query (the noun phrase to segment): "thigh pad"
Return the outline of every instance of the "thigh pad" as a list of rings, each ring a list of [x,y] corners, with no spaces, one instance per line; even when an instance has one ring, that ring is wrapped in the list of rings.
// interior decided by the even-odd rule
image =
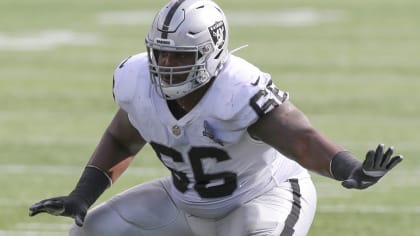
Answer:
[[[162,227],[170,224],[174,222],[180,213],[160,181],[155,181],[147,183],[132,188],[118,195],[111,200],[111,207],[127,222],[144,229],[153,229]]]

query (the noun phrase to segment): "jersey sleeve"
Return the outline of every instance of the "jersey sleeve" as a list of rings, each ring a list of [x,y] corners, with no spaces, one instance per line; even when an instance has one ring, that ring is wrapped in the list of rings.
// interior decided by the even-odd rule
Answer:
[[[248,127],[254,123],[259,119],[270,112],[275,108],[289,99],[289,94],[278,89],[273,82],[270,75],[266,73],[261,72],[251,84],[246,84],[246,88],[247,92],[242,96],[237,96],[241,101],[237,103],[242,105],[235,115],[233,115],[233,120],[243,120],[243,126]]]
[[[218,115],[218,119],[228,121],[230,127],[237,130],[245,129],[254,123],[260,118],[271,111],[276,107],[289,99],[289,94],[277,88],[273,82],[270,75],[261,71],[256,67],[242,59],[233,57],[226,69],[216,81],[220,79],[216,84],[214,104],[213,112]]]
[[[258,78],[263,81],[258,86],[258,90],[255,95],[251,97],[249,104],[258,116],[261,117],[273,110],[274,108],[288,100],[289,96],[288,92],[284,92],[278,89],[271,79],[270,74],[263,74]]]
[[[121,106],[122,103],[128,103],[134,96],[136,88],[136,83],[135,76],[136,72],[134,68],[131,66],[129,61],[131,58],[131,56],[120,63],[114,72],[113,79],[113,94],[115,102]]]
[[[147,56],[143,53],[131,56],[121,62],[117,67],[114,72],[113,79],[113,96],[116,103],[123,108],[133,100],[135,96],[139,91],[139,85],[141,88],[141,83],[144,79],[143,77],[144,71],[147,71]]]

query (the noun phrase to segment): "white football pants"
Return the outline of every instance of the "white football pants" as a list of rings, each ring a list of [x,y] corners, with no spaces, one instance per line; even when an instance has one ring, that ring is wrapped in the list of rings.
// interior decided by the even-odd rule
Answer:
[[[244,204],[221,218],[215,219],[200,218],[186,213],[177,208],[169,194],[170,178],[156,180],[136,186],[115,196],[110,200],[99,205],[88,212],[83,227],[79,227],[73,224],[70,230],[70,236],[252,236],[302,236],[307,235],[316,210],[316,191],[310,178],[305,178],[288,180],[264,194]]]

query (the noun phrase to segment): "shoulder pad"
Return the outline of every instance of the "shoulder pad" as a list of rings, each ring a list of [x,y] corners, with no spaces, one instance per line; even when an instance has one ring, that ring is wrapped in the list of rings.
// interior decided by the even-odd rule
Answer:
[[[147,69],[147,57],[145,53],[142,53],[129,57],[120,63],[114,72],[113,91],[114,98],[117,103],[126,103],[132,100],[136,93],[136,89],[138,85],[138,78],[141,72]]]
[[[277,106],[284,102],[288,99],[288,93],[280,90],[273,83],[269,74],[263,72],[258,68],[238,57],[230,56],[230,60],[226,67],[216,80],[212,90],[213,90],[214,103],[219,107],[215,112],[220,119],[227,120],[234,120],[239,121],[244,125],[250,125],[258,119],[268,113]]]

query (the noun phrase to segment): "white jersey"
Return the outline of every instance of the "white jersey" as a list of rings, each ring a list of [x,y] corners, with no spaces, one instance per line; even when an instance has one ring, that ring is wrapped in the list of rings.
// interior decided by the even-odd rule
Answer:
[[[167,101],[160,97],[149,77],[148,60],[147,54],[143,53],[131,57],[120,64],[114,73],[114,97],[119,106],[127,112],[131,123],[151,145],[162,162],[172,173],[172,185],[170,194],[180,208],[191,214],[203,217],[218,217],[238,206],[266,192],[289,178],[308,175],[307,171],[296,162],[287,158],[270,146],[254,139],[247,133],[247,128],[275,107],[288,99],[288,94],[277,89],[272,82],[270,76],[239,57],[230,55],[221,72],[198,104],[189,112],[180,119],[175,118],[168,107]]]

